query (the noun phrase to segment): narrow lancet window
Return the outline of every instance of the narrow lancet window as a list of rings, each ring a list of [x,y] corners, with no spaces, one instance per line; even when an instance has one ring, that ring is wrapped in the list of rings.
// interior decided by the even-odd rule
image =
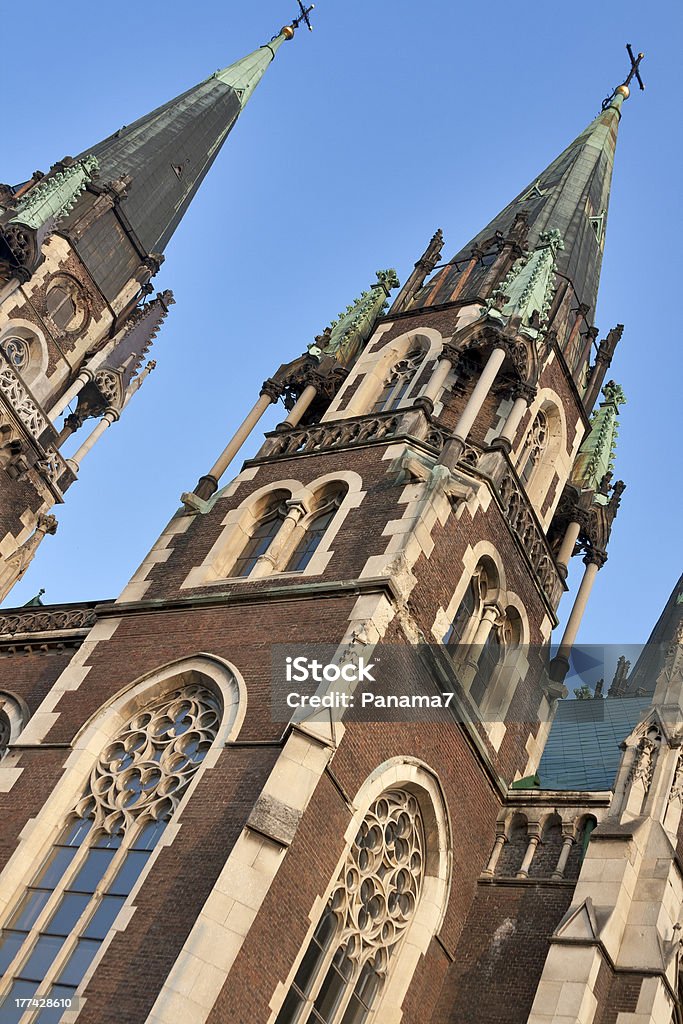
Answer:
[[[340,489],[322,496],[314,512],[305,527],[304,531],[286,566],[284,571],[297,572],[304,572],[319,546],[339,507],[344,497],[345,492]]]
[[[278,533],[286,515],[286,506],[281,493],[269,502],[251,533],[249,538],[235,562],[231,575],[237,577],[244,577],[249,575],[261,556],[266,553]]]
[[[382,390],[374,404],[372,411],[377,412],[393,410],[397,408],[410,389],[416,374],[423,361],[425,354],[425,346],[418,342],[410,350],[406,356],[395,364],[385,382]]]

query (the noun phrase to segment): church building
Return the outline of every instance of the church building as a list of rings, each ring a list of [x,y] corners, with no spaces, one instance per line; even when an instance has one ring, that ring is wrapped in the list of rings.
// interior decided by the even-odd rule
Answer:
[[[680,957],[683,857],[683,577],[632,672],[622,657],[606,698],[566,701],[572,651],[595,578],[604,565],[625,484],[614,479],[614,448],[624,394],[609,372],[623,328],[594,326],[618,128],[641,55],[595,119],[488,224],[450,257],[438,229],[401,287],[394,269],[381,269],[344,313],[258,387],[242,424],[197,482],[179,479],[180,504],[116,600],[4,608],[0,618],[0,1024],[650,1024],[682,1024]],[[170,239],[259,81],[302,18],[269,43],[84,152],[14,186],[0,186],[0,595],[6,596],[57,525],[55,513],[102,433],[119,418],[155,364],[148,354],[174,299],[152,285]],[[583,578],[561,637],[554,634],[572,556],[583,562]],[[282,420],[246,462],[238,456],[267,409],[281,402]],[[83,441],[69,458],[60,449],[75,432]]]

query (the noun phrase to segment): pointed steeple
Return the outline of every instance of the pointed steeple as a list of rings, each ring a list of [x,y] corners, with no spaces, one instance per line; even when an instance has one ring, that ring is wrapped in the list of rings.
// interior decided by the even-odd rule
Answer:
[[[287,25],[273,40],[148,114],[84,152],[82,156],[96,156],[102,181],[126,181],[126,192],[119,205],[128,226],[147,255],[163,252],[229,133],[282,43],[293,36],[294,30]]]
[[[132,278],[144,285],[159,268],[167,245],[233,126],[283,42],[292,38],[296,24],[284,27],[270,42],[85,151],[75,163],[91,162],[98,167],[97,180],[88,184],[87,191],[78,198],[70,214],[60,222],[58,229],[71,243],[106,299],[114,304]],[[55,166],[50,173],[74,162],[69,159]]]
[[[650,694],[654,693],[659,675],[665,663],[667,655],[673,646],[680,646],[683,639],[683,573],[675,585],[660,617],[657,622],[629,678],[625,692],[628,696],[638,694]]]
[[[450,302],[455,291],[459,300],[477,296],[487,269],[486,254],[499,249],[504,240],[509,238],[518,215],[524,214],[528,223],[527,249],[534,250],[544,233],[557,231],[565,246],[557,255],[557,271],[571,281],[578,299],[593,312],[596,303],[618,126],[621,117],[620,109],[629,89],[620,85],[601,112],[575,140],[538,176],[528,185],[423,288],[412,307]],[[458,289],[459,276],[465,271],[473,256],[484,258],[474,272],[470,271],[465,289]]]

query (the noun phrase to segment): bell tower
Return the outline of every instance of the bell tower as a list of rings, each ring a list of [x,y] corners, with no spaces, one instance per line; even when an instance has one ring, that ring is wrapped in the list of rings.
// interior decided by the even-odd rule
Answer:
[[[280,46],[294,35],[294,26],[287,26],[270,42],[75,157],[66,157],[17,186],[0,186],[0,600],[25,570],[43,536],[56,531],[57,521],[52,511],[78,476],[82,460],[108,426],[117,420],[154,365],[146,356],[174,298],[171,291],[155,292],[152,280],[162,264],[167,245],[224,142]],[[89,418],[97,423],[71,458],[65,459],[60,449],[73,432],[81,429]]]
[[[0,874],[0,924],[11,941],[0,996],[3,1013],[18,993],[40,998],[53,991],[78,1000],[78,1024],[203,1022],[442,1024],[525,1024],[553,931],[572,893],[565,876],[574,834],[564,835],[554,792],[544,805],[536,792],[521,795],[540,810],[530,829],[518,827],[517,798],[536,773],[589,591],[602,564],[624,485],[613,481],[613,451],[624,394],[605,376],[623,329],[615,327],[601,340],[593,321],[603,251],[616,138],[628,86],[621,85],[586,129],[484,229],[452,258],[443,261],[444,233],[436,231],[402,288],[394,269],[385,269],[294,358],[273,369],[236,433],[218,446],[214,463],[186,482],[179,507],[116,601],[78,610],[92,628],[69,640],[81,649],[58,664],[46,695],[41,647],[27,685],[24,729],[10,735],[0,770],[0,810],[7,861]],[[68,865],[110,858],[91,890],[81,893],[66,866],[27,923],[22,900],[49,888],[34,866],[46,863],[50,844],[70,850]],[[80,388],[75,415],[85,415],[105,387],[124,396],[138,378],[106,350]],[[375,666],[374,697],[401,692],[413,701],[406,714],[356,714],[361,664]],[[583,555],[585,574],[553,663],[548,656],[571,558]],[[326,664],[311,688],[285,687],[285,655],[309,661],[322,649]],[[228,476],[246,440],[273,404],[283,405],[282,419],[254,455]],[[135,233],[157,252],[171,204],[127,206],[150,217]],[[138,312],[119,343],[137,356],[145,313]],[[165,180],[176,190],[198,170],[181,156]],[[223,79],[198,87],[208,103],[230,104]],[[57,609],[44,608],[45,647],[58,641]],[[36,978],[33,951],[41,940],[50,948],[50,965]],[[11,627],[30,634],[36,611],[18,610]],[[72,888],[81,899],[74,919],[57,917]],[[536,882],[545,868],[555,888],[549,901]],[[118,149],[114,138],[92,152],[99,161]],[[515,874],[492,885],[499,861]],[[517,1008],[508,998],[522,982],[527,994]],[[497,828],[511,809],[514,836]],[[203,115],[196,131],[215,131],[214,119]],[[139,122],[133,136],[145,147],[148,130]],[[173,105],[152,117],[161,127]],[[149,160],[164,150],[150,141]]]

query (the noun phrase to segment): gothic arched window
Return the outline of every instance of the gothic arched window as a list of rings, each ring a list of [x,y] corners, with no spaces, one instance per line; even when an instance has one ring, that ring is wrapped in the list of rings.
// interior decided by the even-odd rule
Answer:
[[[11,742],[17,738],[29,718],[29,711],[24,701],[16,695],[0,690],[0,759],[5,755]]]
[[[471,697],[476,705],[481,706],[488,691],[492,689],[496,682],[500,668],[510,650],[519,645],[521,638],[521,619],[516,609],[508,608],[493,625],[478,654],[477,661],[477,669],[470,690]]]
[[[285,571],[296,572],[304,571],[318,548],[344,497],[345,489],[336,489],[324,493],[316,504],[315,508],[308,522],[304,524],[304,531],[285,567]]]
[[[287,497],[280,492],[276,496],[271,497],[257,521],[248,539],[241,552],[235,561],[231,575],[237,577],[245,577],[249,575],[261,556],[266,553],[279,531],[287,511],[285,501]]]
[[[498,585],[498,578],[495,566],[490,559],[486,558],[478,563],[465,593],[442,640],[444,644],[457,650],[460,645],[471,642],[482,613],[486,599]]]
[[[385,381],[383,388],[372,408],[372,412],[388,411],[396,409],[409,390],[417,372],[423,361],[425,354],[425,346],[423,342],[416,342],[412,346],[405,357],[394,364],[389,375]]]
[[[455,647],[463,642],[468,627],[477,608],[478,600],[476,581],[473,579],[468,586],[464,596],[443,639],[444,644]]]
[[[338,877],[336,885],[305,953],[276,1020],[276,1024],[363,1024],[376,1007],[378,997],[389,973],[394,955],[414,917],[421,895],[425,866],[425,831],[417,798],[404,790],[389,790],[377,799],[367,813]]]
[[[100,754],[86,789],[47,856],[4,925],[0,940],[0,1020],[5,1024],[16,1024],[25,1011],[17,1006],[16,999],[39,998],[70,1001],[152,853],[166,825],[216,737],[221,715],[220,703],[212,690],[200,684],[188,684],[139,709]],[[40,1024],[59,1021],[68,1003],[42,1010],[30,1020]]]
[[[520,479],[524,485],[528,484],[538,466],[540,465],[549,443],[549,427],[548,418],[544,410],[539,410],[534,420],[526,441],[526,448],[519,472]]]

